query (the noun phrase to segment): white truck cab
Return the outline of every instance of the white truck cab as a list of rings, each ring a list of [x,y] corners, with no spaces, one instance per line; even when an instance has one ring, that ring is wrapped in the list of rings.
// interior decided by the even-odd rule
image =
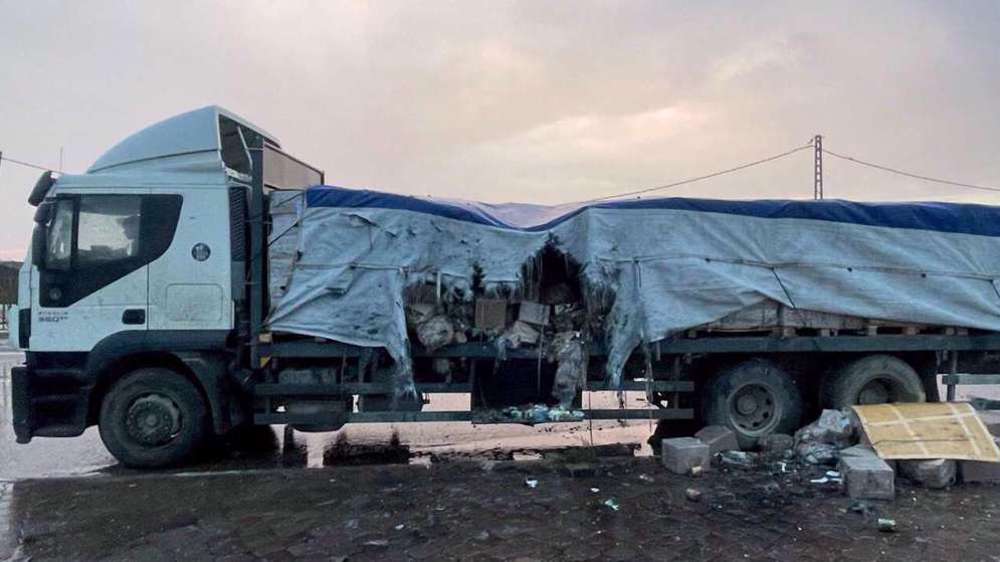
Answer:
[[[225,109],[210,106],[167,119],[135,133],[106,152],[84,174],[42,175],[28,201],[37,207],[31,247],[19,274],[17,344],[26,351],[27,364],[14,372],[15,429],[21,443],[35,436],[74,436],[100,420],[104,395],[128,373],[168,368],[186,377],[199,379],[200,393],[210,393],[207,416],[220,432],[239,420],[240,408],[225,406],[227,392],[218,391],[233,353],[231,343],[237,320],[234,303],[242,297],[245,282],[247,193],[251,179],[251,150],[256,147],[270,163],[272,187],[294,182],[298,188],[322,181],[322,175],[282,154],[276,138]],[[180,413],[169,399],[128,405],[124,416],[135,439],[157,445],[175,432]]]
[[[26,260],[20,277],[29,279],[20,310],[30,310],[30,331],[21,342],[29,352],[90,352],[101,340],[123,331],[160,330],[228,330],[233,328],[229,232],[229,190],[248,174],[249,157],[239,135],[225,130],[239,131],[240,126],[258,130],[218,107],[208,107],[164,121],[132,135],[102,156],[82,175],[64,175],[52,181],[36,214],[36,238],[30,259]],[[232,141],[239,143],[236,149],[225,145]]]

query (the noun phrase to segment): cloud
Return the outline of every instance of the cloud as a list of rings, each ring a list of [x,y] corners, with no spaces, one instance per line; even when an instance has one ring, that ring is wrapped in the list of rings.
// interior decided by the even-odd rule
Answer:
[[[0,49],[6,54],[0,81],[0,149],[13,157],[53,164],[64,146],[68,170],[83,170],[110,145],[146,124],[210,102],[226,106],[277,134],[289,151],[323,167],[332,183],[465,198],[562,202],[671,182],[781,152],[821,132],[832,149],[914,171],[976,183],[1000,184],[1000,162],[994,155],[1000,124],[995,97],[1000,88],[1000,3],[981,1],[958,4],[847,1],[835,3],[747,2],[475,2],[450,3],[273,1],[251,0],[176,5],[94,1],[81,5],[53,2],[9,3],[0,22]],[[674,190],[670,194],[724,197],[810,197],[812,155],[801,153],[772,165]],[[948,189],[827,160],[826,183],[829,195],[862,199],[956,198],[1000,203],[995,194]],[[31,228],[31,210],[23,201],[38,174],[0,164],[0,188],[11,201],[0,212],[0,255],[24,251]]]

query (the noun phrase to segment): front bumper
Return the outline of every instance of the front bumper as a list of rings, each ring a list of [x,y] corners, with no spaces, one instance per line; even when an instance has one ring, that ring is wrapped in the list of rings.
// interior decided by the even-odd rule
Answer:
[[[80,370],[71,368],[49,369],[36,369],[29,365],[12,368],[12,386],[13,426],[18,443],[29,443],[33,437],[70,437],[82,434],[88,425],[89,402],[93,387]]]

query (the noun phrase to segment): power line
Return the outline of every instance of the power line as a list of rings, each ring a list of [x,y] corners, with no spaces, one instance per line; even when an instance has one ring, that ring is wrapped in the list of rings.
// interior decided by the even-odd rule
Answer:
[[[0,153],[0,162],[7,161],[19,165],[43,171],[57,171],[50,168],[14,159],[6,156],[2,156],[2,153]]]
[[[600,197],[584,201],[586,203],[616,198],[633,196],[672,188],[716,177],[774,161],[791,155],[800,151],[813,147],[813,143],[811,140],[809,143],[775,155],[765,158],[708,174],[687,179],[668,184]]]
[[[892,173],[912,178],[935,183],[987,191],[1000,192],[1000,187],[986,186],[966,183],[942,179],[909,172],[874,163],[861,160],[850,156],[842,155],[824,148],[822,151],[831,156],[857,164]]]

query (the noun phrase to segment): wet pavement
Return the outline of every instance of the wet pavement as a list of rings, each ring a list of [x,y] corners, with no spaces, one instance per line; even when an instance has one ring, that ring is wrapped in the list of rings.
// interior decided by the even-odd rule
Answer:
[[[812,484],[817,467],[789,471],[716,469],[696,477],[669,475],[652,458],[591,458],[587,470],[568,474],[565,461],[445,462],[425,466],[403,465],[350,466],[317,470],[277,470],[191,474],[135,474],[104,478],[22,480],[12,486],[8,502],[14,543],[0,544],[0,558],[43,560],[515,560],[523,562],[547,560],[995,560],[995,538],[1000,529],[999,489],[973,485],[934,492],[900,485],[895,502],[869,502],[859,508],[834,486]],[[896,520],[895,533],[879,532],[876,521],[882,516]],[[699,502],[687,499],[689,487],[701,491]]]
[[[645,448],[601,447],[613,443],[643,444],[653,428],[649,422],[477,427],[467,423],[357,424],[335,433],[307,434],[280,427],[264,427],[219,446],[214,453],[183,469],[145,473],[119,467],[104,448],[95,427],[73,439],[37,439],[27,445],[15,445],[10,425],[9,368],[21,361],[20,353],[0,349],[0,560],[210,560],[330,559],[615,560],[671,559],[870,560],[884,558],[993,560],[1000,488],[965,486],[942,492],[903,487],[896,502],[874,504],[859,515],[838,489],[809,484],[810,468],[779,474],[769,470],[728,474],[716,470],[699,479],[667,475]],[[468,397],[433,395],[430,408],[448,410],[466,407]],[[900,532],[886,535],[875,530],[874,515],[892,516],[899,522]],[[600,393],[593,405],[616,407],[614,395]],[[699,503],[685,499],[689,486],[704,492]]]

